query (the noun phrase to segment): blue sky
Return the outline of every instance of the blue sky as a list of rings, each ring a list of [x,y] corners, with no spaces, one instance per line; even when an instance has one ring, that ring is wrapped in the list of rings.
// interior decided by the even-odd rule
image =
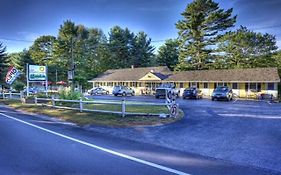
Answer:
[[[59,27],[65,20],[69,19],[78,24],[82,24],[88,27],[94,27],[101,28],[107,34],[111,27],[118,25],[122,27],[127,27],[134,32],[144,31],[152,40],[154,45],[157,47],[162,44],[164,40],[177,37],[177,31],[174,24],[181,19],[180,13],[183,12],[186,6],[191,0],[107,0],[1,0],[0,13],[1,20],[0,35],[0,41],[4,43],[7,47],[7,52],[21,51],[25,48],[28,48],[37,37],[43,35],[57,35]],[[234,14],[238,15],[236,27],[243,25],[255,31],[265,33],[265,32],[276,35],[277,44],[281,49],[281,20],[278,19],[281,15],[281,0],[216,0],[223,9],[234,7]]]

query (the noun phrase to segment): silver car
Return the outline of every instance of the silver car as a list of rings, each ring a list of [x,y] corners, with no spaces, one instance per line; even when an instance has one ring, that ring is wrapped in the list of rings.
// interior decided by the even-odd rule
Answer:
[[[232,89],[228,88],[230,87],[224,86],[220,86],[216,88],[213,92],[211,96],[212,101],[221,99],[225,99],[225,100],[229,101],[233,99],[233,94]]]
[[[132,89],[128,87],[124,86],[115,86],[113,89],[112,95],[113,94],[115,96],[121,95],[124,96],[130,95],[133,96],[135,95],[135,91]]]

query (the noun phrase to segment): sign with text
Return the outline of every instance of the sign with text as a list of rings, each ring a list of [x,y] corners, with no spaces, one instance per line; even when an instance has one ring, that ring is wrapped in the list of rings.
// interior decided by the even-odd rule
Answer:
[[[5,79],[5,82],[10,85],[13,83],[20,74],[20,71],[15,68],[16,67],[11,66],[8,71]]]
[[[47,74],[46,67],[46,66],[33,65],[29,65],[28,68],[28,77],[29,81],[46,81]]]

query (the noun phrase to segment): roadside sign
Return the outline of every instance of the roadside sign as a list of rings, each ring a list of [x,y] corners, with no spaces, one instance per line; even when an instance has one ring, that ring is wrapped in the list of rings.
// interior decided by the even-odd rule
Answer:
[[[29,81],[46,81],[47,75],[47,73],[46,66],[33,65],[29,65],[28,68],[28,77]]]
[[[178,113],[178,103],[177,105],[174,101],[170,106],[170,116],[173,117],[177,117]]]
[[[5,79],[5,82],[10,85],[13,83],[20,74],[20,71],[15,68],[16,67],[11,66],[8,71]]]

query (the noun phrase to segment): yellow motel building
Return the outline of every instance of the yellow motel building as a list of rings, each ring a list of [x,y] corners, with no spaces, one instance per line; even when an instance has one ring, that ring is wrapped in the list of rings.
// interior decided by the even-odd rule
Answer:
[[[112,92],[113,87],[117,85],[122,85],[130,87],[134,89],[137,95],[152,95],[157,87],[162,83],[175,83],[176,87],[180,89],[181,95],[184,89],[190,87],[198,87],[203,93],[204,97],[209,97],[213,91],[218,86],[227,86],[231,88],[235,94],[242,98],[255,98],[259,94],[271,94],[276,98],[278,95],[278,83],[280,83],[280,79],[277,68],[260,68],[238,69],[212,70],[201,70],[191,71],[173,72],[163,65],[159,67],[132,68],[120,69],[114,69],[108,70],[97,77],[89,81],[93,84],[93,87],[102,87]]]

